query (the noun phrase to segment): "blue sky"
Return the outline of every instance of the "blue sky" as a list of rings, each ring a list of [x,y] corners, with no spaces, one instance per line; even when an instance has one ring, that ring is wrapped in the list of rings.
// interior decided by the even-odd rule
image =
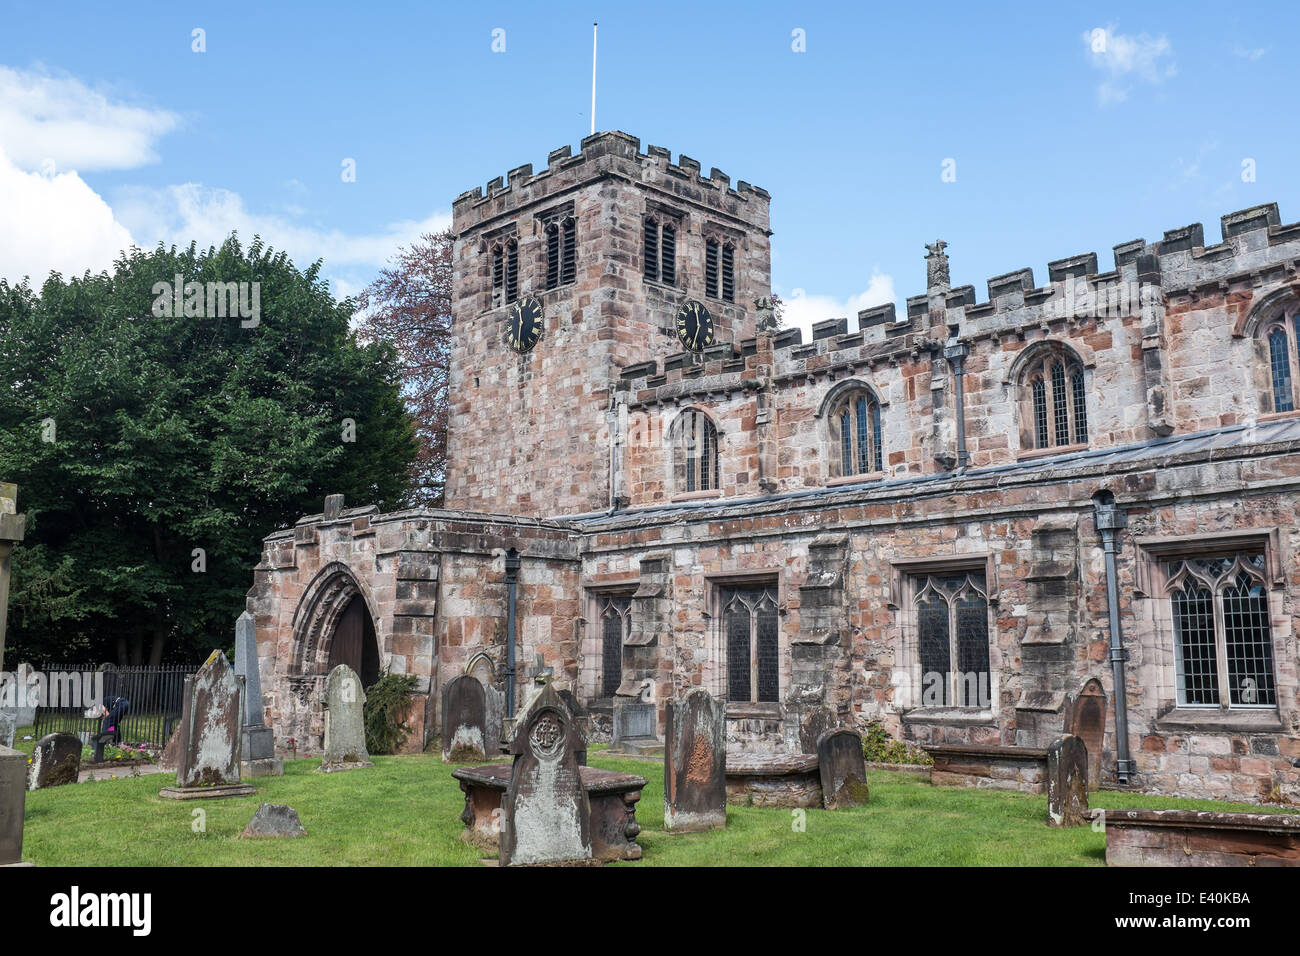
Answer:
[[[1295,66],[1285,41],[1300,34],[1300,12],[1286,4],[1071,5],[632,4],[127,4],[20,2],[0,8],[0,276],[103,268],[124,243],[217,241],[232,228],[261,233],[303,265],[318,256],[341,294],[358,290],[403,242],[447,221],[454,196],[526,162],[542,167],[551,148],[579,142],[589,129],[591,21],[600,20],[597,127],[625,131],[772,192],[773,282],[801,324],[924,291],[923,242],[947,239],[954,284],[973,284],[982,299],[987,278],[1028,265],[1045,282],[1047,261],[1094,249],[1107,269],[1113,244],[1199,221],[1216,242],[1219,215],[1262,202],[1279,202],[1283,222],[1300,218]],[[356,182],[341,180],[346,158],[356,162]],[[505,30],[505,52],[492,52],[495,29]],[[206,52],[192,51],[194,29],[203,29]],[[792,50],[795,30],[804,31],[806,52]],[[1244,161],[1253,161],[1254,182],[1243,181]],[[947,159],[956,181],[942,181]]]

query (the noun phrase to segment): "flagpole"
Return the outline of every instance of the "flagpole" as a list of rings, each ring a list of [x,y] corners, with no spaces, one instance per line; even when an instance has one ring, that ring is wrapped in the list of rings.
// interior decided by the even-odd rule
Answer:
[[[591,116],[591,126],[590,131],[593,136],[596,131],[595,111],[596,109],[596,77],[597,33],[597,23],[593,21],[593,58],[592,81]]]

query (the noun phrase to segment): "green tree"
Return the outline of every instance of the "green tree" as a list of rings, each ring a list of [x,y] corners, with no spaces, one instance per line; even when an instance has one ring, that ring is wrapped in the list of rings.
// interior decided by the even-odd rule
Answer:
[[[391,346],[358,341],[349,327],[354,304],[333,299],[316,263],[304,271],[256,239],[245,251],[233,235],[220,248],[131,250],[119,258],[112,273],[68,279],[53,273],[39,291],[0,282],[0,382],[0,475],[19,484],[20,507],[28,516],[28,539],[15,551],[9,660],[78,659],[144,663],[194,659],[208,648],[227,644],[267,533],[319,508],[326,493],[389,509],[405,504],[416,443]],[[207,283],[245,283],[245,315],[217,317]],[[165,313],[178,275],[189,302],[172,318]]]

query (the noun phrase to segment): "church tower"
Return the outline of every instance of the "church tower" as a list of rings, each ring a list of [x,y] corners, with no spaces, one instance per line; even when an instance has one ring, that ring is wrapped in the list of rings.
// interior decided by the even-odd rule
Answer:
[[[699,163],[682,155],[674,165],[667,149],[651,146],[641,154],[639,140],[621,132],[603,132],[584,139],[578,156],[567,146],[550,153],[546,169],[536,174],[527,164],[459,196],[453,204],[454,257],[453,316],[446,508],[545,518],[606,510],[616,503],[613,456],[622,452],[616,400],[623,370],[681,352],[683,363],[709,356],[740,354],[740,342],[755,337],[755,298],[770,295],[769,193],[742,181],[735,185],[717,168],[702,178]]]

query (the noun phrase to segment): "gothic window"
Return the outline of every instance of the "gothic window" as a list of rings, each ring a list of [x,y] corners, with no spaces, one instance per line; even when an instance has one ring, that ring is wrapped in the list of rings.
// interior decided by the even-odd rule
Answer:
[[[734,247],[731,243],[723,244],[712,237],[706,240],[706,254],[705,283],[707,296],[730,302],[735,302],[734,251]]]
[[[976,707],[987,709],[992,706],[987,592],[984,573],[976,571],[934,573],[913,579],[917,655],[920,675],[920,707]]]
[[[832,477],[845,477],[883,471],[883,459],[880,404],[867,388],[851,388],[835,400],[828,417],[830,433],[830,473]]]
[[[718,444],[716,427],[706,414],[696,409],[688,409],[679,416],[676,425],[674,470],[678,490],[683,492],[716,491],[719,487]]]
[[[622,679],[622,650],[630,628],[630,597],[625,595],[610,595],[602,598],[599,619],[601,623],[601,640],[599,696],[607,698],[615,696]]]
[[[643,275],[645,279],[661,282],[670,286],[676,284],[675,258],[676,226],[670,222],[661,222],[653,217],[647,217],[644,222],[643,241]]]
[[[512,239],[503,243],[499,243],[492,248],[492,308],[512,304],[518,297],[518,248],[516,240]]]
[[[545,227],[547,256],[546,289],[550,290],[572,283],[576,276],[576,219],[570,215],[549,222]]]
[[[1277,413],[1294,411],[1297,406],[1296,385],[1299,380],[1297,361],[1297,343],[1300,339],[1300,308],[1287,313],[1262,326],[1261,333],[1267,349],[1269,374],[1269,395],[1266,410]]]
[[[1088,443],[1086,384],[1084,367],[1074,353],[1059,345],[1050,349],[1030,363],[1021,375],[1019,386],[1021,394],[1021,441],[1023,449],[1048,449]]]
[[[1166,593],[1170,600],[1173,625],[1176,687],[1179,705],[1230,708],[1273,707],[1277,705],[1270,618],[1265,577],[1265,555],[1261,552],[1239,552],[1214,556],[1179,558],[1165,563]]]
[[[777,702],[779,698],[779,632],[776,585],[722,590],[720,595],[726,652],[726,681],[728,701],[745,702]]]

